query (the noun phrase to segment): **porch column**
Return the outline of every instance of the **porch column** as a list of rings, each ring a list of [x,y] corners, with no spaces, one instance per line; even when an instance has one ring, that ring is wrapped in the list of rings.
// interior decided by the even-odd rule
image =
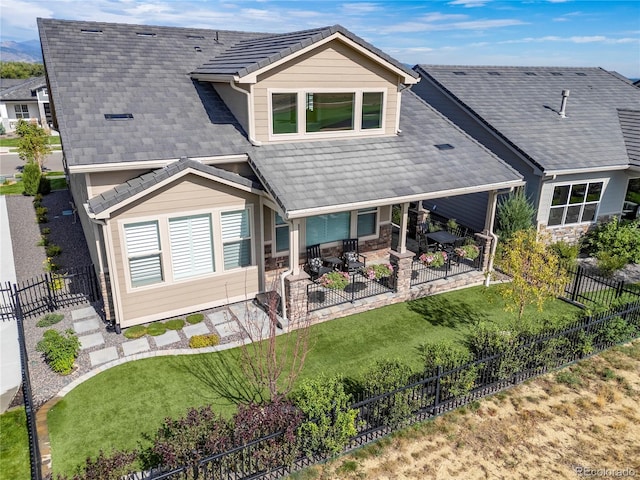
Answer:
[[[291,221],[289,229],[289,264],[292,271],[292,275],[297,276],[300,272],[300,219],[295,219]]]
[[[430,212],[430,210],[424,208],[423,204],[424,202],[419,200],[418,204],[417,221],[416,230],[419,228],[419,225],[429,220]],[[415,231],[416,236],[418,234],[418,233],[419,232]]]
[[[409,204],[410,203],[406,202],[401,205],[401,218],[399,235],[398,248],[398,253],[403,254],[407,252],[406,246],[406,242],[408,221],[408,212]]]
[[[406,250],[402,253],[391,251],[390,254],[390,263],[396,268],[396,291],[399,296],[404,296],[408,297],[410,293],[411,284],[412,268],[414,253]]]
[[[487,209],[485,220],[485,228],[482,234],[476,234],[476,236],[479,240],[484,242],[484,253],[482,261],[483,270],[488,273],[493,269],[493,262],[497,245],[498,237],[493,231],[493,226],[495,221],[495,217],[497,206],[497,199],[498,191],[496,190],[489,191]]]
[[[288,275],[285,279],[285,299],[287,307],[287,317],[290,323],[299,321],[303,319],[307,316],[308,305],[307,286],[310,282],[309,275],[305,272],[298,269],[300,273]]]

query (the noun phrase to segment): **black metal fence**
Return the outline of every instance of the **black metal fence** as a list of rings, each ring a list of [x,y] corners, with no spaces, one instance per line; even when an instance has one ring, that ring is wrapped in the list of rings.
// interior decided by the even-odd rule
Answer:
[[[412,266],[411,286],[414,286],[442,279],[476,270],[481,270],[484,250],[483,246],[478,246],[479,250],[479,254],[475,259],[463,258],[458,257],[451,253],[447,254],[447,259],[442,267],[433,267],[425,265],[418,259],[414,259]]]
[[[565,294],[562,298],[583,307],[587,306],[602,305],[609,305],[615,300],[625,294],[627,294],[640,297],[640,288],[627,284],[623,281],[603,277],[589,271],[578,265],[566,265],[562,267],[566,269],[570,279],[565,288]]]
[[[377,279],[372,279],[360,272],[350,273],[349,282],[343,289],[338,289],[325,287],[318,282],[313,282],[307,285],[307,295],[308,305],[307,309],[309,312],[334,306],[346,303],[351,303],[369,297],[391,292],[395,290],[395,271],[390,276]]]
[[[66,270],[65,272],[46,273],[28,280],[17,283],[15,293],[10,283],[0,289],[2,302],[0,309],[2,320],[13,319],[16,309],[16,303],[15,298],[19,298],[23,317],[27,317],[53,311],[63,307],[88,302],[94,302],[100,300],[100,290],[96,273],[92,266],[86,266]]]
[[[365,392],[358,397],[350,408],[357,410],[357,433],[344,451],[349,451],[411,424],[431,418],[514,385],[600,352],[610,347],[637,337],[640,332],[640,299],[597,315],[585,317],[562,329],[525,337],[515,338],[509,348],[484,352],[474,361],[460,365],[439,366],[432,372],[413,377],[409,383],[393,390],[373,395]],[[279,432],[202,460],[193,465],[170,471],[131,475],[129,480],[142,478],[172,480],[180,479],[227,480],[279,478],[323,459],[320,455],[310,457],[292,453],[302,451],[295,441],[280,458],[289,460],[280,462],[272,455],[265,464],[264,450],[269,448],[285,434]],[[621,329],[621,320],[627,328]]]

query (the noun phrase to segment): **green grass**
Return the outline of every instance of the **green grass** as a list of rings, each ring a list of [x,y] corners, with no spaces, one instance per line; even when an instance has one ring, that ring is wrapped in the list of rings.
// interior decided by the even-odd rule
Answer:
[[[7,147],[17,147],[20,137],[14,137],[10,138],[0,138],[0,146]],[[52,145],[61,145],[60,136],[49,136],[49,143]]]
[[[30,468],[28,438],[26,423],[26,417],[24,408],[21,408],[6,412],[0,416],[0,480],[27,480],[31,478],[30,473]]]
[[[16,195],[24,193],[23,183],[21,179],[15,183],[10,185],[0,185],[0,195]],[[60,190],[67,188],[66,178],[54,178],[50,180],[52,190]]]
[[[238,374],[234,349],[221,352],[196,355],[159,357],[131,362],[108,370],[79,385],[49,412],[48,419],[55,473],[69,473],[88,456],[95,456],[99,450],[130,449],[137,447],[143,433],[154,434],[164,417],[182,417],[189,407],[211,404],[223,415],[232,415],[236,406],[216,393],[222,375],[215,369],[221,364],[214,359],[226,359]],[[311,347],[300,379],[315,376],[322,372],[328,375],[339,374],[356,378],[378,358],[400,358],[418,369],[422,365],[416,349],[421,343],[446,339],[461,342],[474,321],[487,319],[505,323],[514,317],[503,310],[504,305],[493,288],[476,287],[393,305],[312,326]],[[549,304],[545,314],[575,314],[579,309],[564,302],[554,301]],[[540,318],[542,314],[531,310],[528,315]]]

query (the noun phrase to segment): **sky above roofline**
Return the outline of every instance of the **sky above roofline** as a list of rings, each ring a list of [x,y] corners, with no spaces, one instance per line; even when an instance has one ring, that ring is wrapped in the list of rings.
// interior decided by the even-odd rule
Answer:
[[[380,1],[343,1],[323,0],[318,2],[274,0],[91,0],[0,0],[0,41],[26,41],[38,38],[36,17],[50,18],[266,32],[280,33],[339,24],[405,64],[567,66],[600,67],[618,72],[630,78],[640,78],[640,2],[633,0],[591,1],[581,0],[531,0],[521,1],[475,0],[422,1],[412,0]]]

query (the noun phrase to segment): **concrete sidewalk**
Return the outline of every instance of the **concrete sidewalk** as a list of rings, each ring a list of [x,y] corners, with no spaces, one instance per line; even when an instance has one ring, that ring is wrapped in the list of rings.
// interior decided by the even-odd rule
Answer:
[[[0,321],[0,413],[6,412],[21,383],[21,370],[17,326],[17,321]],[[7,282],[16,283],[16,276],[6,201],[5,196],[0,196],[0,283],[4,286]]]

